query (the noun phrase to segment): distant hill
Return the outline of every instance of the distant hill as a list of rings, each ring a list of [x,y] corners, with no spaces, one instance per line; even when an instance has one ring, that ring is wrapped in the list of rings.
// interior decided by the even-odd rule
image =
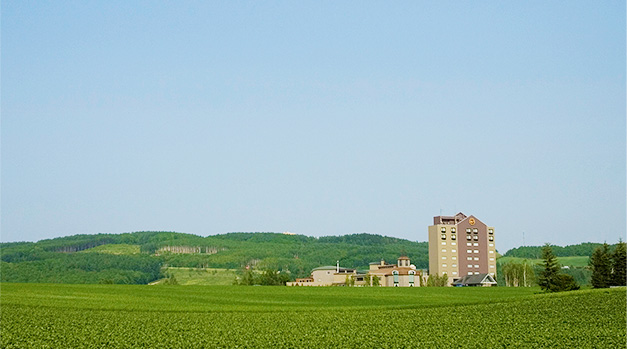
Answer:
[[[327,265],[335,265],[338,259],[342,267],[368,269],[368,264],[382,259],[394,263],[401,253],[407,255],[418,269],[428,269],[428,243],[370,234],[355,234],[340,236],[313,237],[275,233],[230,233],[205,237],[177,232],[135,232],[119,234],[76,235],[32,242],[0,243],[0,281],[17,282],[86,283],[124,283],[145,284],[163,278],[165,268],[209,268],[239,271],[247,267],[262,269],[269,268],[289,272],[292,278],[308,276],[312,268]],[[558,257],[590,256],[599,243],[585,243],[565,247],[553,246],[553,250]],[[509,250],[504,256],[513,260],[517,258],[538,259],[540,255],[541,246],[525,246]]]
[[[343,267],[367,269],[369,263],[383,259],[392,263],[402,254],[408,255],[417,268],[428,268],[428,243],[369,234],[356,234],[340,236],[313,237],[275,233],[230,233],[206,237],[174,232],[137,232],[120,234],[75,235],[36,242],[6,243],[1,244],[0,281],[21,282],[102,283],[149,283],[164,276],[158,271],[163,267],[242,269],[246,266],[261,269],[268,268],[289,271],[292,278],[308,275],[311,269],[323,265],[335,265],[338,260]]]
[[[595,243],[587,242],[575,245],[559,246],[551,245],[553,253],[558,257],[585,256],[591,256],[595,248],[602,246],[602,243]],[[539,259],[542,255],[541,251],[543,246],[523,246],[511,249],[504,254],[503,257],[515,257],[533,259]]]

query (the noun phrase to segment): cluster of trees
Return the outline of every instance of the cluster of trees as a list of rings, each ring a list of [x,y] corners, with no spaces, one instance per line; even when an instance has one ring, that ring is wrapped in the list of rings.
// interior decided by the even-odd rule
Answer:
[[[627,250],[625,242],[619,241],[611,251],[610,246],[606,243],[596,248],[592,254],[590,261],[590,266],[592,269],[591,283],[594,288],[606,288],[612,286],[625,286],[627,283],[626,269],[627,265]]]
[[[251,269],[243,270],[242,276],[235,279],[234,284],[237,285],[248,285],[246,286],[259,285],[269,286],[278,285],[284,285],[291,279],[288,273],[270,269],[266,269],[261,272],[256,272]]]
[[[426,281],[426,285],[421,284],[423,283],[422,276],[420,279],[421,285],[419,286],[436,287],[443,287],[448,286],[448,276],[445,272],[442,276],[438,276],[438,275],[439,274],[429,275]]]
[[[501,268],[501,272],[503,275],[505,286],[512,287],[529,287],[535,284],[536,277],[533,265],[525,260],[521,263],[511,262],[504,264]]]
[[[546,244],[542,249],[543,269],[539,274],[538,283],[544,292],[555,292],[575,290],[580,288],[572,276],[561,272],[561,268],[557,261],[557,259],[550,245]]]
[[[0,281],[7,282],[65,283],[106,283],[129,284],[146,284],[161,278],[161,261],[146,255],[117,255],[94,253],[53,253],[49,256],[47,252],[45,258],[15,262],[0,261],[1,267]]]

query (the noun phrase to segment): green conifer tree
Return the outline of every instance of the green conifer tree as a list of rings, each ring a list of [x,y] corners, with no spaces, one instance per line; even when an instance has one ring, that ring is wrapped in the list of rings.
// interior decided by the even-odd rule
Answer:
[[[611,268],[611,261],[609,249],[609,245],[605,243],[600,247],[596,248],[590,258],[590,262],[589,263],[592,269],[591,285],[595,288],[606,288],[610,286],[611,281],[612,277]]]
[[[543,246],[542,251],[542,256],[543,262],[541,265],[545,268],[540,272],[538,285],[540,285],[541,289],[548,292],[552,291],[552,286],[555,282],[556,277],[560,271],[560,267],[550,245],[548,243]]]
[[[616,246],[611,256],[612,262],[612,275],[611,286],[627,286],[627,277],[626,273],[627,263],[627,244],[620,239],[619,242]]]

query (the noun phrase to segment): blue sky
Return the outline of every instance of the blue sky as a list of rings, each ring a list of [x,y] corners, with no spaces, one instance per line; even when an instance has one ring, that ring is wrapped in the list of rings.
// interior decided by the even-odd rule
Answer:
[[[144,230],[168,230],[206,235],[238,231],[288,231],[313,236],[368,232],[424,242],[433,216],[461,211],[496,227],[499,251],[522,245],[523,231],[527,245],[615,241],[626,234],[625,2],[384,2],[160,2],[122,1],[80,2],[2,1],[2,132],[2,241],[29,241],[82,233],[117,233]]]

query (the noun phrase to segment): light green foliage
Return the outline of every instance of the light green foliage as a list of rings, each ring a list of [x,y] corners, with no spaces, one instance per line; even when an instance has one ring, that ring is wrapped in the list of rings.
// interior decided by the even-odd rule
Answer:
[[[370,274],[366,274],[364,277],[364,287],[375,286],[379,286],[380,284],[380,278],[376,275]]]
[[[170,275],[176,279],[179,285],[231,285],[236,276],[236,272],[234,270],[211,268],[194,268],[170,267],[165,269],[164,275]],[[155,284],[159,284],[163,282],[162,279]]]
[[[570,256],[566,257],[557,257],[558,263],[563,266],[576,267],[587,267],[589,262],[589,256]],[[512,262],[515,263],[522,263],[525,261],[533,265],[537,264],[542,263],[542,259],[529,259],[518,257],[502,257],[497,260],[497,264],[504,264]]]
[[[135,254],[140,254],[140,245],[120,244],[107,244],[105,245],[100,245],[95,247],[80,251],[79,253],[103,253],[110,254],[119,255],[128,254],[126,255]]]
[[[275,286],[284,285],[288,282],[290,278],[288,273],[270,269],[266,269],[262,271],[249,269],[243,271],[242,275],[236,278],[233,283],[235,285],[239,285],[250,286],[254,285],[267,286]]]
[[[441,276],[440,277],[437,273],[435,274],[430,274],[427,279],[426,286],[429,287],[441,287],[448,286],[448,277],[446,273]]]
[[[525,260],[521,263],[511,262],[503,264],[501,268],[505,283],[505,286],[522,287],[529,287],[535,284],[535,273],[533,268],[533,264],[529,263],[529,262]]]
[[[590,290],[555,294],[534,294],[535,288],[378,288],[187,286],[69,285],[2,284],[0,319],[2,326],[1,348],[47,347],[162,347],[166,348],[215,347],[328,347],[351,348],[392,347],[518,347],[533,348],[556,347],[623,347],[625,335],[625,289]],[[416,336],[416,329],[429,330],[429,336]]]

